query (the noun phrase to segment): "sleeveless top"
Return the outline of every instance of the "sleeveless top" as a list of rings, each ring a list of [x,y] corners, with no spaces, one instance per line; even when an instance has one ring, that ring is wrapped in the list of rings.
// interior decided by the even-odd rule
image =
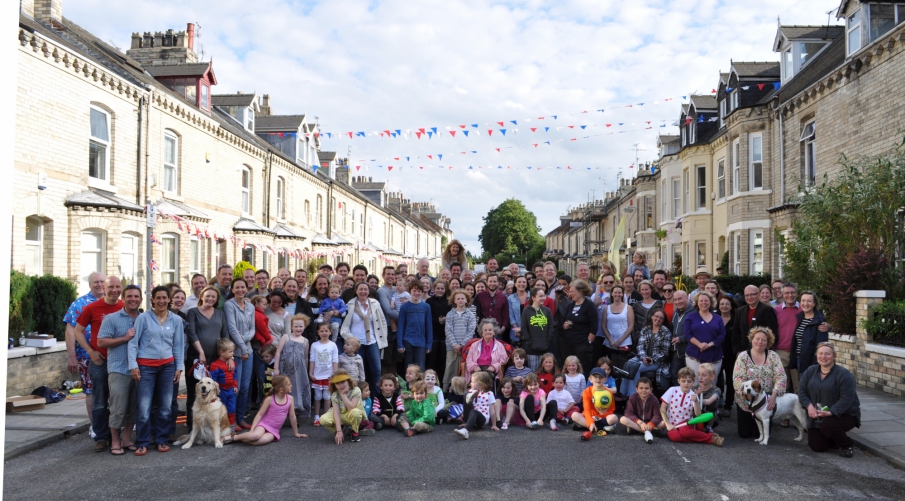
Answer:
[[[618,314],[612,312],[612,305],[607,305],[605,311],[607,316],[606,319],[606,325],[610,335],[612,338],[617,339],[623,335],[628,327],[627,311],[631,306],[625,304],[622,312]],[[630,346],[632,343],[632,336],[628,335],[622,342],[620,346]],[[608,339],[603,342],[606,346],[610,347],[610,343]]]

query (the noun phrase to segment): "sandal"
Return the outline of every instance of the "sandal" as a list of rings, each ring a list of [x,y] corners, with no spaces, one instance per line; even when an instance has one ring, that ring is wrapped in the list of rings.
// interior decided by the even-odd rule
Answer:
[[[125,454],[124,449],[121,447],[117,448],[111,448],[110,451],[111,454],[116,456],[120,456]]]
[[[144,456],[148,453],[148,448],[146,447],[138,447],[136,451],[134,453],[135,456]]]
[[[170,447],[166,444],[157,444],[157,448],[158,452],[164,453],[169,451],[170,449]]]
[[[125,445],[122,445],[122,448],[131,451],[136,451],[137,449],[133,442],[132,444]]]

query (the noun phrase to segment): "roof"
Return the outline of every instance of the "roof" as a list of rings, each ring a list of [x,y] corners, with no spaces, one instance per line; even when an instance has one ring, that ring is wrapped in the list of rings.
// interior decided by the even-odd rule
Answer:
[[[659,135],[659,142],[664,145],[669,144],[675,143],[680,141],[680,135]]]
[[[235,224],[233,228],[234,231],[238,231],[253,232],[273,234],[273,231],[249,219],[245,218],[240,218]]]
[[[323,235],[318,233],[312,238],[311,243],[315,245],[338,245],[337,243],[329,239]]]
[[[807,26],[805,25],[786,25],[779,27],[779,32],[789,40],[804,39],[814,39],[833,40],[844,34],[844,26],[838,25]]]
[[[66,206],[77,206],[106,207],[143,212],[145,208],[116,196],[111,192],[95,189],[88,189],[88,190],[68,196],[65,203]]]
[[[776,80],[780,80],[780,63],[778,62],[732,62],[732,70],[737,74],[739,78],[760,78],[764,79],[769,78]]]
[[[364,246],[374,251],[379,252],[386,252],[386,249],[383,248],[371,242],[367,244]]]
[[[271,231],[275,233],[277,238],[294,239],[299,239],[304,240],[307,238],[296,233],[286,226],[282,224],[277,224]]]
[[[203,63],[183,63],[159,65],[145,65],[144,68],[149,74],[156,78],[165,77],[178,77],[183,76],[202,77],[210,70],[212,74],[211,62]]]
[[[821,52],[789,80],[784,83],[779,91],[780,103],[784,103],[822,78],[828,75],[845,62],[845,37],[841,36],[833,41],[829,46]]]
[[[256,117],[255,129],[259,132],[267,131],[286,132],[298,132],[302,124],[305,120],[305,115],[270,115],[268,116],[260,116]]]
[[[319,151],[318,154],[318,158],[320,162],[329,162],[335,160],[337,155],[336,151]]]
[[[162,214],[171,215],[175,215],[183,217],[192,217],[202,219],[210,219],[210,216],[199,210],[177,201],[165,199],[157,205],[157,210]]]
[[[718,105],[716,97],[711,95],[691,95],[691,101],[694,106],[696,110],[704,110],[711,109],[716,110],[718,107]]]
[[[239,107],[243,107],[252,106],[255,102],[255,93],[250,94],[238,93],[236,94],[220,94],[211,96],[211,101],[214,106]]]
[[[350,245],[355,243],[351,241],[338,234],[334,234],[331,240],[337,244],[344,245]]]

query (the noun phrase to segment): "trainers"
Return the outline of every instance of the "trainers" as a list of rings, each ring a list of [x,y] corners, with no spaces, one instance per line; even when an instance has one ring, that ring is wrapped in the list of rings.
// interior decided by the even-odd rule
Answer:
[[[582,441],[589,441],[592,435],[593,434],[589,431],[585,431],[587,432],[582,433],[580,437]]]
[[[715,436],[713,437],[712,438],[712,444],[718,446],[718,447],[722,447],[724,442],[724,437]]]
[[[414,436],[416,432],[415,432],[414,428],[409,428],[405,430],[404,433],[407,437],[412,437]]]
[[[502,423],[501,430],[507,430],[509,426],[507,421],[506,423],[505,421]]]
[[[320,426],[320,417],[321,416],[317,415],[314,417],[313,426]]]
[[[351,432],[350,437],[350,441],[353,442],[360,442],[361,440],[359,433],[355,432]]]
[[[463,428],[459,428],[459,429],[454,430],[454,433],[466,440],[469,438],[469,431]]]
[[[603,429],[605,431],[608,433],[613,433],[611,432],[615,431],[615,425],[607,425],[609,426],[604,426]]]
[[[93,431],[93,427],[91,426],[89,426],[89,428],[88,432],[89,438],[95,438],[96,436],[95,432]]]
[[[532,429],[536,429],[540,427],[536,421],[532,421],[529,426]]]
[[[347,425],[346,426],[342,426],[341,431],[342,429],[343,434],[345,437],[349,437],[353,432],[352,427]]]
[[[853,449],[850,447],[841,449],[841,452],[839,452],[839,456],[845,458],[852,458],[853,456]]]
[[[566,425],[572,424],[570,423],[572,422],[571,419],[569,417],[566,417],[562,419],[563,424]]]
[[[729,408],[725,408],[720,411],[720,416],[726,418],[730,417],[731,415],[731,409]]]
[[[573,431],[580,431],[585,429],[585,428],[576,423],[573,423],[572,428]]]
[[[551,419],[550,422],[550,429],[554,431],[558,431],[558,427],[555,420]]]
[[[373,429],[364,429],[359,432],[359,435],[364,436],[371,436],[375,435],[376,431]]]
[[[652,444],[653,442],[653,436],[651,432],[649,431],[645,431],[644,433],[644,437],[645,441],[649,444]]]

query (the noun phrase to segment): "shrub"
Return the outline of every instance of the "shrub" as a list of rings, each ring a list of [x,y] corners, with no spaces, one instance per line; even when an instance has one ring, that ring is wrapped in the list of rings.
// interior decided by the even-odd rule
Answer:
[[[245,270],[250,269],[254,271],[257,271],[255,267],[250,263],[246,261],[240,261],[233,267],[233,277],[234,279],[238,278],[242,278],[243,274]]]
[[[894,273],[884,251],[879,249],[866,248],[861,246],[844,258],[837,268],[837,272],[828,278],[824,295],[833,308],[826,310],[829,321],[841,332],[854,332],[855,324],[855,312],[856,300],[853,294],[859,290],[886,290],[885,284],[889,282],[888,276]]]
[[[65,340],[65,325],[62,320],[71,304],[77,297],[76,287],[68,280],[50,275],[33,278],[33,308],[34,328],[37,332],[50,334],[61,340]]]
[[[866,331],[870,337],[869,339],[882,343],[900,346],[905,346],[905,301],[900,302],[885,302],[872,308],[870,314],[866,320],[862,321],[862,326]]]
[[[308,281],[309,285],[313,283],[316,276],[318,272],[318,268],[326,262],[326,257],[320,257],[318,258],[309,260],[308,262],[307,269],[309,277]]]
[[[771,284],[771,274],[762,274],[760,275],[720,275],[715,277],[721,288],[725,292],[733,294],[742,293],[745,287],[749,285],[753,285],[758,286]]]
[[[10,270],[9,331],[15,338],[21,332],[29,333],[34,329],[33,305],[34,295],[33,278],[14,270]]]

